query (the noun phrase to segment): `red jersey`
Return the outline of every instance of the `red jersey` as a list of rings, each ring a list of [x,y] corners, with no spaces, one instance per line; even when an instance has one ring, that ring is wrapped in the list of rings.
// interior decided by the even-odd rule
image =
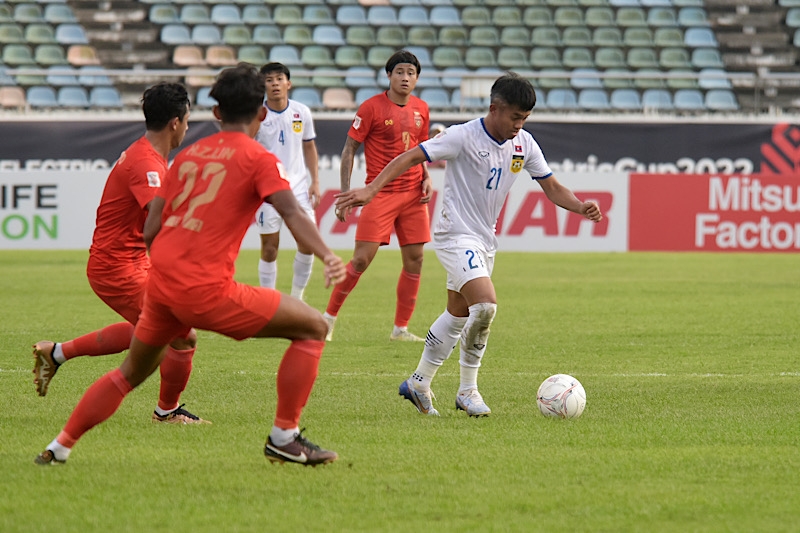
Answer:
[[[90,270],[101,276],[111,270],[117,271],[129,269],[131,264],[148,260],[142,232],[147,213],[146,206],[155,196],[167,171],[167,160],[156,151],[148,139],[143,136],[122,152],[109,174],[96,215],[96,226],[90,251]]]
[[[232,286],[235,261],[245,234],[263,200],[277,191],[290,189],[283,167],[275,156],[244,133],[223,131],[201,139],[178,154],[168,173],[159,195],[166,200],[162,215],[162,227],[151,246],[151,260],[150,283],[157,283],[160,292],[176,301],[196,304],[216,300],[220,291]]]
[[[375,178],[392,159],[423,141],[428,140],[429,124],[429,109],[427,103],[412,95],[407,105],[403,106],[393,103],[384,92],[368,99],[359,108],[347,135],[364,145],[367,172],[366,183],[372,182]],[[423,174],[421,165],[415,165],[385,186],[381,191],[407,191],[419,188]]]

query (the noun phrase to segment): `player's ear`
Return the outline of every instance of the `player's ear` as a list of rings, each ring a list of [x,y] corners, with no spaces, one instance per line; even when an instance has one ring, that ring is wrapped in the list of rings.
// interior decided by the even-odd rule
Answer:
[[[221,115],[219,111],[219,107],[218,105],[214,105],[212,108],[212,111],[213,115],[216,119],[221,121],[222,120]]]
[[[267,107],[262,105],[259,109],[258,114],[258,121],[261,122],[266,118],[267,114]]]

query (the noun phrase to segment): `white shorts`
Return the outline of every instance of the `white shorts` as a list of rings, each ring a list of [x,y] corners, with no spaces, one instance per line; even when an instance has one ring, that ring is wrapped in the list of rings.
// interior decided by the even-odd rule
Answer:
[[[447,290],[459,292],[464,285],[471,280],[483,277],[491,277],[495,254],[486,252],[480,245],[473,240],[457,240],[448,244],[447,247],[435,250],[437,257],[447,273]]]
[[[255,216],[255,224],[260,235],[278,233],[282,227],[283,223],[283,219],[277,211],[271,204],[264,202],[259,208]],[[312,205],[307,191],[294,194],[301,207],[316,225],[316,215]]]

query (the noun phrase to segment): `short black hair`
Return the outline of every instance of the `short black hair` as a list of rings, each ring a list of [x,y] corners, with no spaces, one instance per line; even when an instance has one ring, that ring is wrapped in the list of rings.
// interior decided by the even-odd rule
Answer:
[[[190,101],[187,90],[182,84],[162,82],[145,89],[141,99],[142,107],[145,118],[146,129],[150,131],[162,131],[174,117],[183,120],[190,106]]]
[[[260,73],[266,76],[277,72],[284,74],[287,80],[291,80],[291,76],[289,68],[283,64],[278,62],[271,62],[261,66]]]
[[[387,61],[385,67],[386,74],[390,74],[397,65],[402,63],[406,63],[414,65],[416,69],[417,77],[418,77],[421,71],[421,66],[417,57],[412,53],[406,50],[401,50],[394,53]]]
[[[265,77],[255,66],[247,63],[240,63],[234,67],[227,68],[221,71],[211,89],[209,95],[217,100],[220,117],[224,122],[235,123],[246,123],[253,119],[263,106]]]
[[[523,111],[531,111],[535,105],[536,99],[534,88],[530,81],[513,72],[508,72],[496,80],[492,86],[490,92],[490,100],[492,104],[496,101],[502,101]]]

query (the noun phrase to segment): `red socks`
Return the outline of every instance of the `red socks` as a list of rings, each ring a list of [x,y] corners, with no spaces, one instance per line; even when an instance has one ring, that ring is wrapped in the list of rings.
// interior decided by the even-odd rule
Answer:
[[[65,359],[70,359],[74,357],[86,355],[91,356],[99,356],[119,353],[129,348],[133,334],[134,329],[134,325],[127,322],[120,322],[82,336],[67,342],[62,343],[62,348]]]
[[[185,350],[177,350],[169,345],[165,356],[160,365],[160,392],[158,404],[159,408],[165,411],[173,410],[178,407],[180,395],[185,389],[189,379],[192,369],[192,361],[196,348]]]
[[[277,379],[277,394],[278,398],[276,416],[274,424],[280,428],[293,428],[298,427],[302,411],[306,404],[318,373],[319,362],[325,342],[313,340],[304,340],[300,341],[293,341],[285,353],[278,370]]]
[[[396,311],[394,325],[400,327],[407,327],[415,308],[420,282],[420,274],[412,274],[402,269],[398,282],[397,289],[397,298]]]
[[[70,448],[89,430],[98,424],[108,419],[118,408],[127,394],[133,389],[124,377],[119,369],[115,369],[98,379],[85,393],[73,411],[64,428],[57,438],[58,442],[64,446]]]
[[[348,295],[357,283],[362,273],[355,270],[351,261],[346,266],[346,276],[344,280],[335,286],[332,292],[326,311],[330,316],[337,316],[339,311]]]

